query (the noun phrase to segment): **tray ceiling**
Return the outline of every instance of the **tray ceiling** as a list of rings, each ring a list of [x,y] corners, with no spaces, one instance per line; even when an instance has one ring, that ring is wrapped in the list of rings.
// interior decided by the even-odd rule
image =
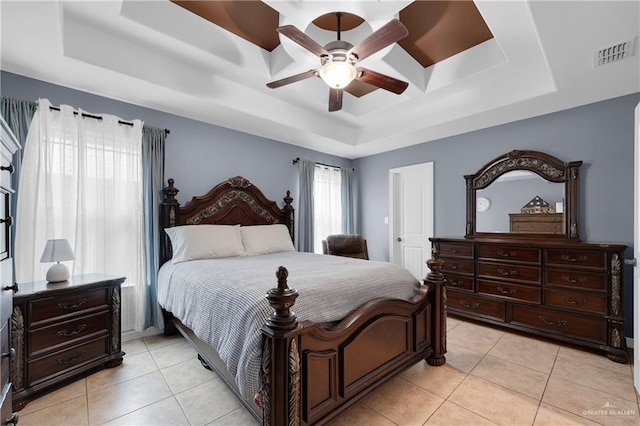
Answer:
[[[226,1],[20,1],[3,0],[0,5],[2,30],[0,64],[3,70],[257,135],[350,158],[355,158],[640,91],[640,64],[637,53],[640,4],[636,1],[417,1],[353,1],[327,2],[314,0]],[[364,84],[345,94],[342,111],[327,112],[327,88],[322,80],[313,78],[273,90],[266,87],[267,82],[319,67],[318,58],[274,30],[279,26],[292,24],[323,45],[336,39],[332,12],[343,11],[342,39],[356,44],[393,18],[399,18],[409,30],[409,36],[364,60],[362,65],[410,83],[401,96]],[[629,39],[634,45],[624,60],[598,67],[593,64],[593,52]]]

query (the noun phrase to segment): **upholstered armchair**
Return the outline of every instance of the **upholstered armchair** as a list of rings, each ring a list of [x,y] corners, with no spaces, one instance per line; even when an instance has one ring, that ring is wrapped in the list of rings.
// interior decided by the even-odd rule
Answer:
[[[369,260],[366,241],[360,234],[336,234],[327,236],[326,240],[322,240],[323,250],[324,254],[349,257]]]

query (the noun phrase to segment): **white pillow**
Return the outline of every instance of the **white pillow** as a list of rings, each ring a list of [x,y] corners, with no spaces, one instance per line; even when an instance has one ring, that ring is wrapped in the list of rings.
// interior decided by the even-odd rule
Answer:
[[[228,225],[184,225],[165,229],[171,240],[173,253],[172,262],[175,263],[198,259],[211,259],[215,258],[239,256],[244,253],[240,231],[240,226]]]
[[[240,227],[243,247],[246,255],[257,255],[274,253],[295,251],[292,240],[287,227],[282,224],[276,224],[272,225],[267,225],[245,226]]]

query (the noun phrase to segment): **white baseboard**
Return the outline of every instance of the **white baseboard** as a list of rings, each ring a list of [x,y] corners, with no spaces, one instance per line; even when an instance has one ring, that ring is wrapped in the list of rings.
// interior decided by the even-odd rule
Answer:
[[[121,341],[123,342],[140,338],[148,337],[154,335],[163,333],[163,331],[155,327],[151,327],[141,332],[137,332],[133,330],[126,331],[121,333]]]
[[[625,336],[627,347],[633,349],[634,349],[634,338],[626,337]]]

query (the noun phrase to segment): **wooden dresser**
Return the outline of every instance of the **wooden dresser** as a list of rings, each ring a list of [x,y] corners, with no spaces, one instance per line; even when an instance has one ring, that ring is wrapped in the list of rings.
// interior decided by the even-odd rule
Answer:
[[[68,281],[57,283],[48,283],[44,281],[20,284],[19,290],[14,297],[14,308],[12,318],[12,340],[16,353],[11,372],[13,387],[13,407],[17,411],[34,398],[99,368],[120,366],[124,354],[121,350],[121,318],[120,285],[126,278],[99,274],[72,276]]]
[[[442,270],[447,280],[448,312],[455,315],[515,329],[604,352],[612,360],[623,363],[629,362],[623,331],[624,314],[623,303],[623,276],[622,272],[624,245],[584,243],[564,240],[531,240],[510,238],[503,240],[484,238],[465,239],[461,238],[431,238],[432,244],[438,247],[443,264]]]
[[[12,300],[13,292],[16,288],[13,284],[13,269],[12,264],[13,248],[10,236],[10,230],[14,220],[10,215],[10,206],[14,201],[14,194],[11,183],[11,175],[14,171],[13,163],[13,156],[20,146],[17,140],[4,120],[0,117],[0,236],[0,351],[1,355],[0,364],[0,405],[0,419],[2,425],[17,424],[17,414],[12,413],[12,400],[10,370],[11,360],[15,353],[11,345],[9,320],[12,310]]]

